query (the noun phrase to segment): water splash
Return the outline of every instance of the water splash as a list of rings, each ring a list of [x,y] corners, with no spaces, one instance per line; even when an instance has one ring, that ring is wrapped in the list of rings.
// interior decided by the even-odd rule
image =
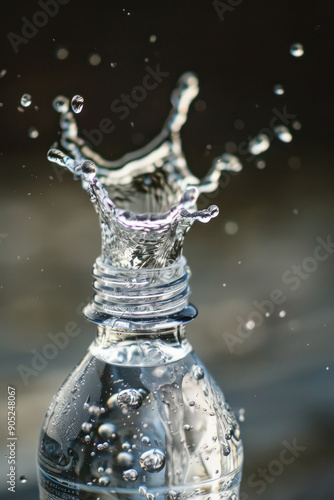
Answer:
[[[243,168],[237,157],[227,154],[215,159],[212,167],[206,176],[201,180],[192,175],[188,167],[182,148],[180,132],[187,118],[189,106],[198,93],[198,80],[194,74],[186,73],[180,79],[171,97],[172,110],[168,119],[160,134],[146,146],[115,161],[106,160],[92,150],[82,138],[78,136],[76,123],[73,114],[69,109],[69,99],[59,95],[52,104],[61,115],[60,123],[62,128],[61,145],[69,155],[55,148],[49,150],[48,159],[71,171],[77,178],[81,178],[83,186],[87,191],[100,217],[102,232],[102,259],[104,263],[124,267],[136,268],[145,267],[164,267],[175,261],[181,254],[184,237],[194,221],[207,222],[218,215],[218,208],[214,205],[204,210],[196,210],[196,202],[200,193],[214,191],[218,186],[222,170],[239,171]]]

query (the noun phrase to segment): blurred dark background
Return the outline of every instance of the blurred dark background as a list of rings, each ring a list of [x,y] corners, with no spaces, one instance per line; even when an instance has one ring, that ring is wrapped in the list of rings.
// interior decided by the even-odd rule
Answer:
[[[218,203],[222,214],[208,225],[195,224],[186,241],[185,254],[192,269],[192,300],[199,308],[199,318],[188,326],[188,336],[200,357],[206,363],[238,415],[241,408],[245,461],[241,499],[296,500],[334,499],[333,358],[333,256],[328,249],[326,261],[311,261],[319,237],[326,241],[333,233],[333,40],[334,3],[315,0],[174,1],[163,3],[148,1],[69,1],[41,27],[27,32],[30,38],[20,38],[26,20],[43,24],[43,18],[34,15],[43,9],[37,1],[2,1],[0,74],[1,158],[1,220],[0,227],[1,275],[1,346],[0,350],[2,455],[1,472],[1,498],[11,498],[6,486],[6,397],[8,384],[17,389],[18,476],[25,475],[29,481],[17,484],[17,499],[37,499],[36,448],[41,421],[53,394],[78,360],[83,356],[94,335],[94,326],[87,324],[77,311],[92,297],[90,269],[101,248],[97,218],[86,195],[69,175],[61,175],[46,159],[47,150],[59,135],[58,116],[50,105],[57,94],[84,96],[84,110],[77,116],[79,131],[96,129],[103,118],[112,119],[116,130],[104,136],[97,149],[106,157],[115,159],[149,141],[158,133],[170,109],[169,95],[183,71],[195,71],[200,80],[200,93],[193,104],[182,132],[184,150],[192,171],[202,178],[217,155],[236,149],[244,168],[204,204]],[[294,140],[286,145],[274,137],[270,149],[253,160],[241,145],[269,126],[274,110],[284,111],[296,116],[289,125]],[[48,333],[63,332],[67,321],[75,321],[82,332],[44,368],[24,381],[19,366],[32,367],[32,359],[49,341]],[[148,65],[170,74],[123,120],[109,108],[112,102],[142,83]],[[254,315],[255,303],[269,299],[274,288],[284,292],[285,303],[274,306],[270,317]],[[276,464],[287,443],[301,447],[291,465]],[[281,278],[292,273],[293,265],[305,268],[295,289]],[[245,339],[238,334],[239,319],[258,322]],[[299,59],[290,55],[290,45],[301,42],[305,52]],[[20,110],[20,99],[25,92],[32,95],[32,106]],[[272,88],[281,83],[286,93],[277,96]],[[259,468],[267,470],[259,483]],[[265,162],[265,168],[258,168],[258,160]]]

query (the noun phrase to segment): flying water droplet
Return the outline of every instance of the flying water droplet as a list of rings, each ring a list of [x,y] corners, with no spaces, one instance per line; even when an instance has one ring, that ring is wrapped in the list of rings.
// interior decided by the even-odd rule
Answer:
[[[57,96],[53,101],[53,103],[52,103],[55,110],[59,113],[64,113],[68,112],[69,108],[69,99],[63,96]]]
[[[33,139],[37,138],[39,135],[39,131],[34,127],[30,127],[28,130],[28,136]]]
[[[108,486],[110,482],[110,478],[107,476],[103,476],[101,477],[100,477],[98,481],[100,485],[104,486]]]
[[[286,92],[285,91],[281,84],[276,84],[273,88],[274,93],[277,95],[282,95]]]
[[[153,34],[152,34],[149,39],[150,44],[151,43],[155,43],[157,39],[157,36]]]
[[[24,94],[23,94],[20,101],[21,105],[21,106],[25,107],[29,107],[31,105],[32,101],[32,96],[30,94],[26,93]]]
[[[84,101],[83,97],[79,95],[74,95],[71,101],[71,105],[73,112],[77,114],[81,112],[83,108],[84,102]]]
[[[136,481],[138,477],[138,472],[134,469],[129,469],[123,472],[123,477],[125,481]]]
[[[190,402],[189,400],[189,406],[193,407],[194,405],[195,407],[195,403],[192,399]]]
[[[99,54],[95,53],[94,53],[90,55],[88,59],[90,65],[91,64],[92,66],[96,66],[100,64],[101,62],[101,56]]]
[[[60,60],[65,60],[69,55],[69,51],[65,47],[61,47],[56,50],[56,58]]]
[[[225,230],[226,234],[230,235],[234,235],[238,232],[239,228],[237,223],[233,221],[228,221],[225,225]]]
[[[263,160],[258,160],[256,163],[256,167],[259,169],[264,169],[266,165],[266,162]]]
[[[302,44],[299,43],[295,43],[291,45],[290,50],[290,54],[295,57],[301,57],[304,53],[304,48]]]
[[[256,156],[265,151],[270,147],[270,142],[268,136],[265,134],[259,134],[259,135],[250,141],[248,146],[249,148],[250,153]]]
[[[288,128],[282,125],[275,127],[274,131],[278,138],[280,140],[285,143],[288,143],[292,141],[293,137]]]
[[[25,482],[26,484],[28,480],[26,476],[22,475],[22,477],[21,475],[19,479],[20,481],[20,482],[24,484]]]
[[[244,408],[240,408],[239,412],[239,416],[238,417],[240,422],[244,422],[245,420],[245,410]]]
[[[284,318],[286,315],[286,311],[285,310],[281,310],[279,313],[279,317],[282,318]]]
[[[157,449],[152,449],[142,454],[139,459],[140,466],[146,471],[152,473],[158,472],[164,467],[165,463],[165,455],[161,450]]]
[[[125,389],[117,394],[117,399],[118,405],[122,408],[132,409],[136,409],[140,407],[141,406],[143,401],[143,397],[142,395],[138,390],[134,389]]]

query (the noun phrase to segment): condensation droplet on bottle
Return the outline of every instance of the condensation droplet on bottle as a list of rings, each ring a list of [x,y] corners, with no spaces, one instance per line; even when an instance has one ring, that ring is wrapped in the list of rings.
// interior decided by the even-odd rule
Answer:
[[[56,50],[56,58],[60,60],[65,60],[69,55],[69,51],[65,47],[61,47]]]
[[[143,436],[141,441],[142,441],[143,444],[149,445],[151,444],[150,440],[148,436]]]
[[[79,95],[74,95],[71,101],[71,105],[73,112],[77,114],[81,112],[83,108],[84,102],[84,101],[83,97]]]
[[[302,128],[302,124],[298,121],[294,121],[292,124],[292,126],[294,129],[294,130],[298,131]]]
[[[125,481],[136,481],[138,477],[138,472],[134,469],[129,469],[123,472],[123,477]]]
[[[146,496],[147,492],[147,488],[145,486],[141,486],[138,488],[138,492],[140,496]]]
[[[110,482],[110,478],[107,476],[101,476],[98,481],[100,485],[104,486],[108,486]]]
[[[282,125],[275,127],[274,131],[277,136],[279,140],[285,143],[289,143],[292,141],[293,137],[288,128]]]
[[[30,127],[28,130],[28,136],[33,139],[37,138],[39,135],[39,131],[34,127]]]
[[[193,377],[194,375],[195,380],[200,380],[204,378],[204,371],[202,367],[198,365],[194,365],[192,369]]]
[[[114,424],[110,423],[104,423],[98,428],[98,432],[101,437],[105,439],[115,439],[116,437],[116,428]]]
[[[165,455],[161,450],[157,449],[152,449],[142,454],[139,459],[140,466],[146,471],[152,473],[159,472],[164,467],[165,463]]]
[[[193,407],[194,405],[195,407],[195,401],[191,400],[190,402],[189,400],[189,406]]]
[[[131,409],[135,409],[139,408],[142,404],[143,400],[143,398],[141,394],[138,390],[134,389],[127,389],[120,391],[117,395],[117,401],[118,405],[122,408]]]
[[[23,475],[19,477],[20,482],[24,484],[25,482],[26,484],[28,480],[26,476]]]
[[[187,424],[186,423],[183,427],[184,430],[186,431],[190,431],[193,427],[191,425]]]
[[[285,91],[282,85],[280,84],[276,84],[275,86],[274,84],[273,90],[276,95],[282,95],[286,92]]]
[[[63,96],[57,96],[53,101],[53,103],[52,104],[54,109],[59,113],[64,113],[68,112],[69,108],[69,99]]]
[[[301,57],[304,53],[304,48],[302,44],[299,43],[295,43],[291,45],[290,50],[290,54],[295,57]]]
[[[223,454],[224,456],[228,456],[230,454],[231,450],[229,445],[228,444],[224,444],[223,447]]]
[[[259,135],[250,141],[248,146],[249,148],[250,153],[256,156],[265,151],[270,147],[270,142],[268,136],[265,134],[259,134]]]
[[[31,105],[32,101],[32,96],[30,94],[26,93],[22,95],[20,102],[21,106],[25,107],[29,107]]]
[[[133,454],[128,452],[122,451],[124,452],[120,452],[117,456],[117,464],[123,467],[130,467],[133,465],[134,459]]]

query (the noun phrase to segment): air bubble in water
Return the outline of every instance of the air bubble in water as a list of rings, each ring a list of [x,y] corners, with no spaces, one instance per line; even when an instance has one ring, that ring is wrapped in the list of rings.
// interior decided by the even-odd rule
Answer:
[[[285,91],[281,84],[276,84],[273,88],[274,93],[277,95],[283,95]]]
[[[136,481],[138,477],[138,472],[134,469],[129,469],[123,472],[123,477],[125,481]]]
[[[139,462],[141,467],[146,471],[152,473],[158,472],[164,467],[165,463],[165,455],[161,450],[157,449],[153,449],[143,453],[140,457]]]
[[[304,53],[304,48],[302,44],[299,43],[295,43],[291,45],[290,50],[290,54],[295,57],[301,57]]]
[[[73,111],[77,114],[81,112],[83,108],[84,101],[83,97],[79,95],[74,95],[71,101],[71,106]]]
[[[63,96],[57,96],[53,101],[53,103],[52,104],[55,110],[60,113],[64,113],[68,112],[69,108],[69,99]]]
[[[21,483],[27,483],[28,480],[26,476],[22,475],[19,479]]]
[[[31,105],[32,101],[32,96],[30,94],[26,93],[24,94],[23,94],[20,101],[21,105],[21,106],[25,107],[29,107]]]
[[[33,139],[37,138],[39,135],[39,131],[34,127],[30,127],[28,130],[28,136]]]
[[[122,408],[132,409],[136,409],[140,407],[142,405],[143,399],[143,398],[141,394],[138,390],[134,389],[126,389],[124,390],[123,390],[117,394],[117,401],[118,405]]]
[[[133,455],[131,453],[127,452],[120,452],[117,456],[117,464],[123,467],[130,467],[133,465],[134,459]]]
[[[293,137],[292,136],[288,128],[282,125],[275,127],[275,129],[274,131],[278,138],[280,140],[285,143],[287,143],[291,142]]]
[[[268,136],[265,134],[259,134],[258,136],[253,139],[249,142],[249,149],[250,153],[256,156],[265,151],[270,147],[270,142]]]
[[[194,365],[192,370],[194,378],[197,380],[200,380],[204,378],[204,371],[202,367],[198,365]]]

